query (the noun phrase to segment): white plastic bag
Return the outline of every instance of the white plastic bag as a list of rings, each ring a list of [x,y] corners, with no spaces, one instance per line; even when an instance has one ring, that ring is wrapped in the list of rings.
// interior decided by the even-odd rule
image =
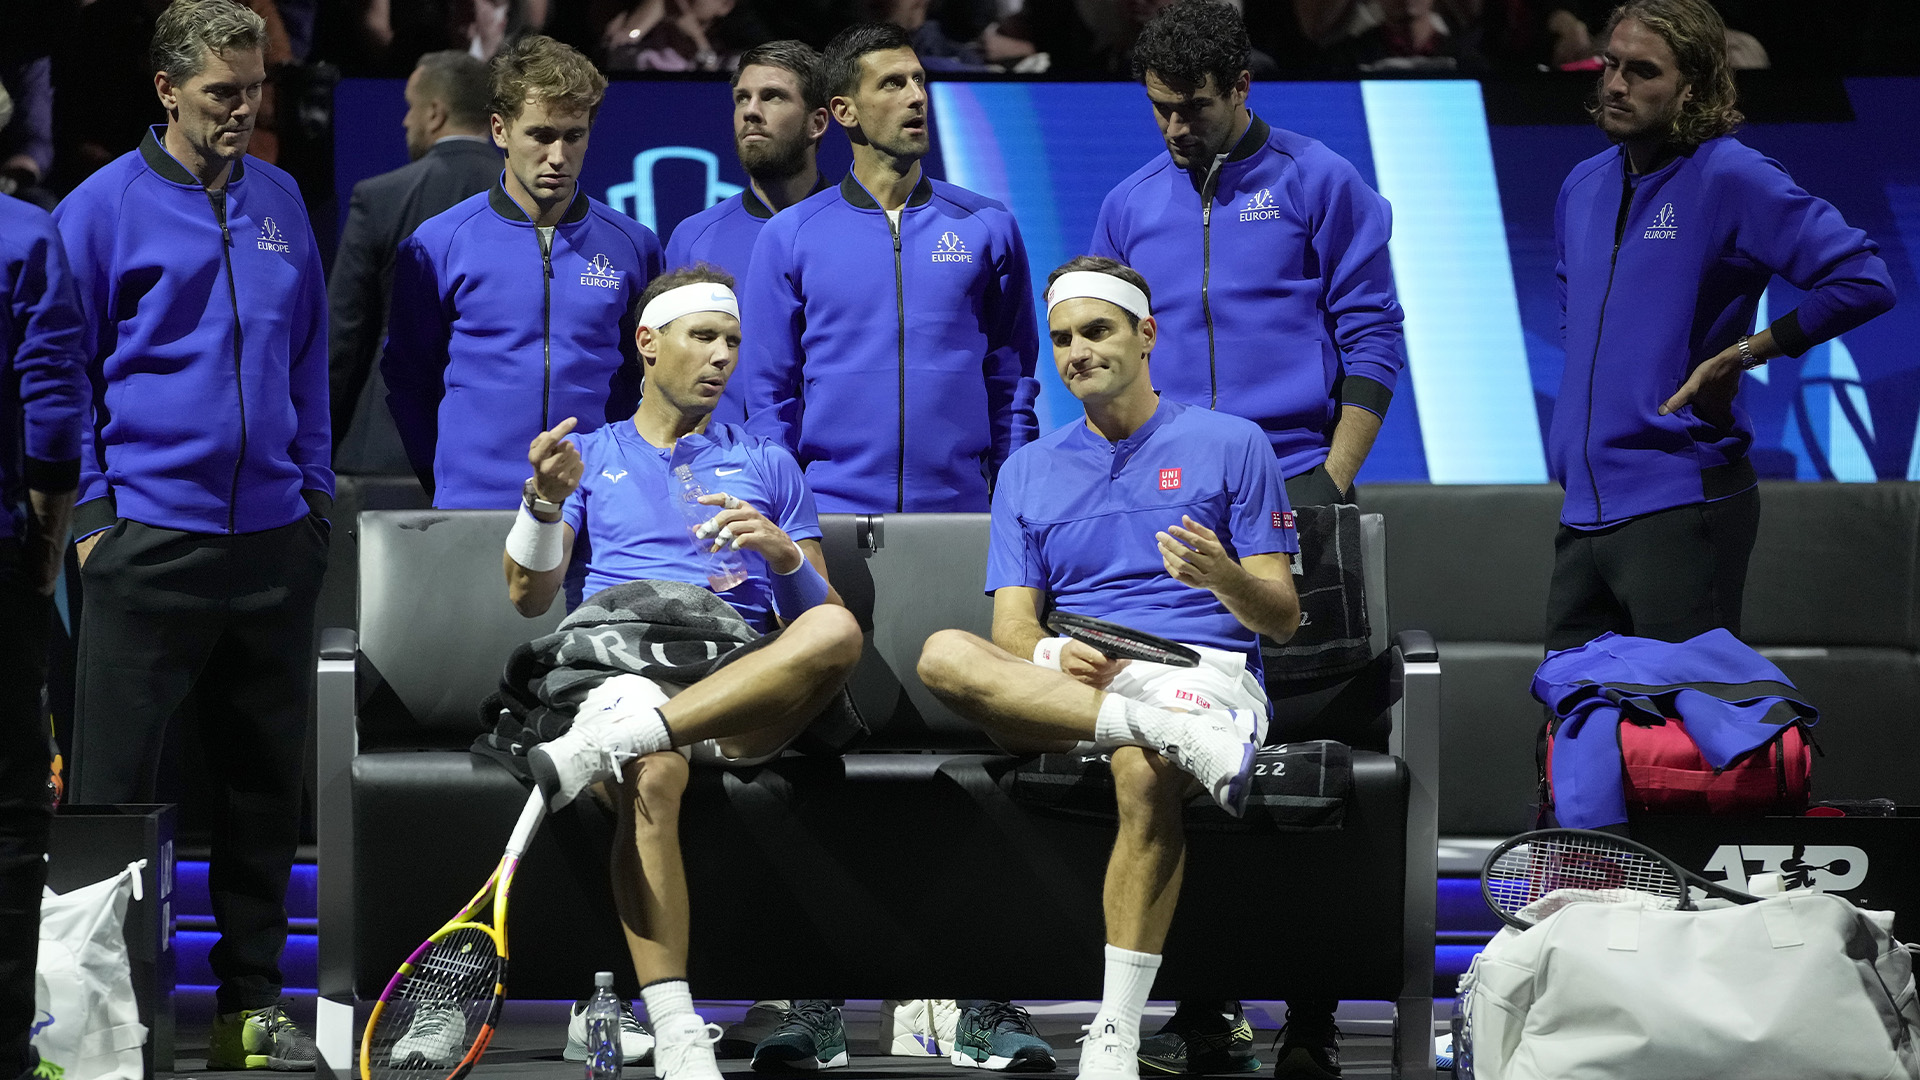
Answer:
[[[1467,1006],[1474,1080],[1696,1080],[1705,1076],[1744,1080],[1920,1080],[1920,1021],[1911,956],[1891,935],[1892,913],[1862,910],[1830,893],[1797,892],[1745,905],[1708,901],[1701,910],[1679,911],[1637,901],[1569,903],[1525,932],[1505,929],[1474,962]]]
[[[140,872],[147,864],[145,859],[131,863],[120,874],[62,895],[48,890],[43,894],[35,991],[38,1016],[32,1042],[42,1059],[64,1069],[64,1080],[142,1079],[143,1071],[142,1048],[148,1029],[139,1022],[123,928],[128,902],[141,896]]]

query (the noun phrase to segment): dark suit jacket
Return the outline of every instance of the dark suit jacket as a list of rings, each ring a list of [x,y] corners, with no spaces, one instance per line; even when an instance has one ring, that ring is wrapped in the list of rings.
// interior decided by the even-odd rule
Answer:
[[[490,140],[440,140],[420,159],[402,168],[361,181],[353,190],[349,212],[329,282],[329,343],[330,385],[336,471],[351,473],[410,473],[384,402],[385,387],[368,388],[369,379],[379,380],[375,361],[385,335],[393,264],[398,245],[424,221],[492,185],[502,172],[502,157]]]

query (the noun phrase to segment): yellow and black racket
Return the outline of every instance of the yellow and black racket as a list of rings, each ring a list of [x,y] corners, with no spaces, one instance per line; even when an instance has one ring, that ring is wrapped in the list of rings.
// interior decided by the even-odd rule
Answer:
[[[493,1037],[505,997],[508,960],[507,937],[508,896],[519,860],[546,813],[546,801],[537,790],[531,793],[492,875],[462,910],[437,930],[403,962],[374,1005],[359,1051],[360,1080],[420,1080],[424,1074],[458,1080],[476,1064]],[[491,926],[483,921],[490,905],[493,915]]]

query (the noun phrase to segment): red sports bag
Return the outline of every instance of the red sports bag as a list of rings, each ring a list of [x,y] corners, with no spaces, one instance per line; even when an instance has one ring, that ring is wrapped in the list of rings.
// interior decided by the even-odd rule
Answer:
[[[1803,814],[1809,803],[1812,744],[1799,723],[1785,724],[1778,735],[1717,771],[1706,762],[1680,720],[1668,717],[1662,724],[1643,725],[1623,718],[1618,727],[1624,792],[1629,812],[1668,815],[1720,815]],[[1544,787],[1549,809],[1553,799],[1553,730],[1560,724],[1557,718],[1549,724],[1544,741]]]

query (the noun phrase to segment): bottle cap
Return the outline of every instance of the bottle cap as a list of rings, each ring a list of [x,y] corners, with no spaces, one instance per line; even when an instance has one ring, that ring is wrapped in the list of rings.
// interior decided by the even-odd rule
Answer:
[[[610,971],[601,971],[595,973],[594,980],[596,988],[605,988],[612,989],[614,982],[614,974]]]

